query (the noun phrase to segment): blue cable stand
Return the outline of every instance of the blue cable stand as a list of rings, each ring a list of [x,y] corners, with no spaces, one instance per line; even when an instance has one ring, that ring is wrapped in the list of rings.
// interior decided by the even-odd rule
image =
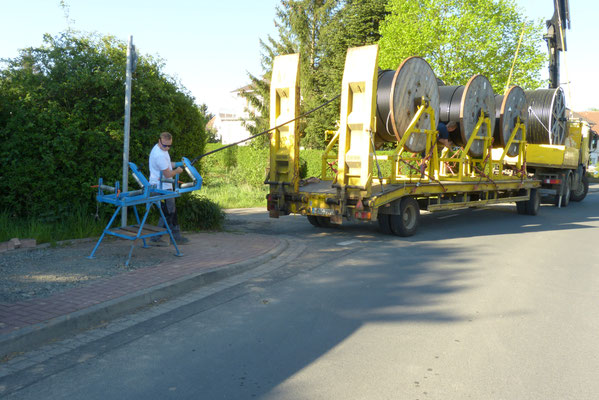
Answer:
[[[166,190],[152,186],[149,183],[134,163],[128,163],[131,170],[138,183],[142,186],[142,190],[120,192],[118,181],[113,188],[103,184],[102,178],[99,179],[97,201],[118,206],[91,253],[87,258],[93,259],[98,247],[107,234],[123,239],[133,241],[125,266],[129,266],[136,240],[142,239],[144,248],[148,248],[146,239],[167,234],[176,251],[176,256],[182,256],[160,205],[160,201],[178,197],[183,193],[200,189],[202,184],[202,177],[187,158],[183,158],[182,165],[193,181],[179,186],[177,175],[173,181],[175,190]],[[113,223],[124,207],[132,207],[138,224],[112,228]],[[163,227],[146,224],[147,218],[152,206],[156,206],[159,212]],[[137,205],[146,205],[146,211],[140,221]],[[105,195],[104,191],[112,191],[113,193]]]

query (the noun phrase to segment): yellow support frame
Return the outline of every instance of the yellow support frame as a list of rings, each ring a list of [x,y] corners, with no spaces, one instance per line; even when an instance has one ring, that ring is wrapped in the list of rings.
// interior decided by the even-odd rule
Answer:
[[[393,165],[391,171],[391,175],[383,178],[383,184],[394,183],[400,183],[406,180],[412,181],[418,177],[420,182],[427,182],[436,177],[436,170],[435,166],[438,162],[438,155],[436,150],[436,137],[435,112],[427,100],[423,98],[422,103],[418,108],[410,124],[406,130],[400,141],[396,144],[394,153],[390,155],[381,154],[374,152],[377,161],[392,161]],[[421,176],[420,173],[416,174],[404,175],[400,173],[402,165],[406,162],[413,161],[419,161],[423,158],[419,156],[401,157],[404,151],[404,144],[409,140],[410,136],[417,133],[427,133],[427,142],[425,152],[427,154],[431,153],[431,148],[435,148],[432,152],[431,161],[428,165],[425,176]],[[428,114],[429,119],[432,123],[431,129],[418,129],[416,126],[424,114]],[[325,166],[324,160],[327,153],[333,146],[329,146],[325,152],[325,156],[323,156],[323,166]]]
[[[481,172],[489,177],[493,175],[492,148],[493,139],[490,119],[482,112],[466,145],[461,152],[460,157],[454,158],[443,157],[439,159],[440,164],[449,162],[458,164],[458,170],[457,174],[447,174],[446,171],[440,171],[439,177],[444,180],[451,181],[468,181],[479,180],[481,177]],[[482,158],[474,158],[468,155],[470,149],[475,140],[483,140],[484,142]],[[478,133],[484,124],[486,124],[486,136],[478,136]],[[477,164],[481,167],[477,170]]]
[[[396,150],[392,157],[394,162],[391,176],[389,181],[395,183],[406,179],[411,180],[418,176],[420,181],[427,182],[436,177],[436,165],[438,164],[437,139],[436,132],[437,128],[435,124],[435,112],[427,100],[423,98],[422,103],[418,108],[416,113],[401,139],[396,146]],[[432,153],[432,159],[428,163],[426,172],[426,176],[415,174],[404,175],[400,174],[401,168],[403,162],[410,161],[417,161],[421,160],[421,156],[409,157],[401,157],[404,151],[404,145],[409,139],[411,135],[417,133],[427,133],[427,139],[425,151],[425,155]],[[417,129],[416,126],[424,114],[428,114],[431,125],[431,129]]]
[[[375,122],[377,80],[378,60],[378,45],[372,45],[348,49],[342,83],[341,105],[339,137],[337,186],[347,193],[348,197],[369,197],[371,193],[373,149],[371,144],[372,140],[372,133]]]
[[[494,159],[491,148],[493,141],[490,119],[482,113],[469,140],[458,158],[439,156],[437,149],[437,128],[434,124],[435,118],[435,111],[424,98],[401,140],[397,143],[393,154],[389,155],[375,153],[377,161],[389,161],[393,163],[390,175],[384,177],[382,184],[420,183],[429,183],[436,181],[480,182],[485,176],[489,179],[499,178],[503,181],[507,179],[521,179],[526,176],[526,162],[525,158],[526,138],[526,125],[519,120],[512,132],[509,140],[499,159]],[[432,154],[423,175],[420,171],[411,171],[407,174],[401,174],[402,166],[409,162],[421,162],[423,156],[419,155],[401,157],[405,152],[404,146],[411,136],[417,133],[427,133],[427,141],[425,154]],[[514,157],[517,175],[504,175],[504,160],[507,154],[507,149],[514,143],[518,144],[518,155]],[[329,143],[322,157],[322,179],[334,179],[328,173],[328,161],[335,158],[330,153],[339,139],[338,132]],[[484,140],[484,151],[481,158],[472,158],[468,153],[475,140]],[[429,120],[434,122],[430,129],[417,129],[418,121],[427,113]],[[456,163],[458,167],[457,173],[447,173],[444,163]],[[487,135],[483,137],[477,135],[485,123],[487,127]],[[522,139],[517,140],[516,135],[520,129],[522,133]],[[370,173],[370,186],[373,181]],[[379,181],[375,177],[375,182]]]
[[[299,121],[295,121],[300,114],[299,67],[299,53],[275,57],[271,81],[270,96],[270,128],[280,126],[272,131],[270,138],[270,168],[267,182],[270,186],[271,198],[277,199],[277,206],[270,210],[272,217],[277,217],[280,211],[287,213],[292,210],[285,210],[285,193],[297,193],[299,189]],[[294,121],[284,125],[283,124],[290,120]]]
[[[516,161],[516,168],[519,173],[519,177],[522,178],[527,176],[526,169],[526,160],[525,155],[526,143],[526,125],[518,118],[517,122],[503,151],[501,157],[497,160],[493,160],[494,165],[496,165],[500,175],[503,175],[504,167],[506,163],[507,152],[512,144],[518,144],[519,149],[517,157],[515,157]],[[522,139],[519,140],[515,139],[516,135],[520,129],[522,132]]]
[[[337,160],[338,156],[336,155],[329,155],[334,146],[338,142],[339,138],[339,131],[336,131],[333,137],[329,143],[324,151],[322,156],[321,167],[321,180],[334,180],[335,176],[328,175],[329,168],[329,160]],[[329,132],[331,131],[326,131]]]

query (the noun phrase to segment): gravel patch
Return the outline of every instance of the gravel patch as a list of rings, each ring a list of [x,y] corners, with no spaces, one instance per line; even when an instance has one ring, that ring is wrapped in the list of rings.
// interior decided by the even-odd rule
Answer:
[[[151,247],[147,249],[142,248],[141,243],[135,246],[129,266],[124,267],[131,247],[131,241],[120,240],[111,238],[105,238],[96,252],[95,259],[87,259],[96,243],[96,240],[92,241],[77,242],[60,246],[11,251],[0,254],[0,303],[12,303],[50,296],[55,293],[68,289],[88,284],[94,280],[111,277],[133,270],[152,266],[173,259],[175,251],[172,246],[164,247]],[[184,252],[184,245],[180,250]]]

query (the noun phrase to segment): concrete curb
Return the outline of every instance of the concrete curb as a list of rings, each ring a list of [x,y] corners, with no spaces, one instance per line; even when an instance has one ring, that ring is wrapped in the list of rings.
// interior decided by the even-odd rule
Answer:
[[[0,357],[13,353],[25,352],[48,342],[62,339],[69,335],[90,329],[142,307],[152,305],[154,301],[168,299],[247,271],[278,257],[289,248],[289,241],[279,238],[279,244],[269,251],[255,258],[232,264],[216,267],[142,290],[68,314],[3,335],[0,339]]]

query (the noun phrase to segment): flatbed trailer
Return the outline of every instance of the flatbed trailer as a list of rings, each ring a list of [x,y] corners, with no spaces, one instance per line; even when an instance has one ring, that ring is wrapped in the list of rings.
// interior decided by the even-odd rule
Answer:
[[[391,151],[379,152],[381,122],[377,118],[377,101],[378,47],[374,45],[348,49],[342,85],[340,125],[338,132],[328,145],[322,157],[322,177],[301,180],[299,176],[299,127],[296,121],[274,130],[271,136],[269,171],[265,183],[271,187],[267,199],[267,208],[272,218],[290,214],[304,215],[315,226],[341,225],[344,220],[377,222],[383,232],[400,236],[412,236],[417,230],[420,210],[437,211],[486,206],[501,203],[515,203],[518,214],[536,215],[541,201],[540,190],[543,185],[543,168],[553,168],[545,163],[535,164],[527,160],[526,127],[519,114],[510,115],[512,122],[505,132],[503,148],[493,148],[493,134],[495,103],[491,106],[484,91],[489,89],[481,76],[474,76],[466,87],[462,102],[461,123],[468,128],[462,148],[453,154],[437,149],[437,129],[439,109],[436,78],[427,71],[431,67],[423,60],[415,57],[405,60],[394,75],[390,97],[406,109],[405,115],[393,116],[391,110],[387,119],[392,118],[397,143]],[[279,126],[282,121],[295,120],[299,115],[299,55],[278,56],[274,62],[271,86],[270,126]],[[380,166],[387,163],[385,176]],[[532,164],[535,172],[527,170]]]
[[[335,188],[331,187],[331,181],[323,181],[307,184],[299,189],[299,193],[303,201],[286,203],[290,206],[290,212],[307,216],[310,223],[316,226],[328,227],[340,220],[340,216],[352,221],[378,221],[382,232],[404,236],[412,236],[417,230],[420,210],[426,210],[430,212],[478,207],[509,202],[516,202],[523,205],[519,213],[535,215],[538,211],[540,200],[537,192],[540,182],[528,180],[522,183],[511,181],[497,181],[493,183],[476,183],[464,184],[448,181],[436,183],[417,183],[373,185],[373,194],[369,198],[357,199],[348,198],[342,206]]]

